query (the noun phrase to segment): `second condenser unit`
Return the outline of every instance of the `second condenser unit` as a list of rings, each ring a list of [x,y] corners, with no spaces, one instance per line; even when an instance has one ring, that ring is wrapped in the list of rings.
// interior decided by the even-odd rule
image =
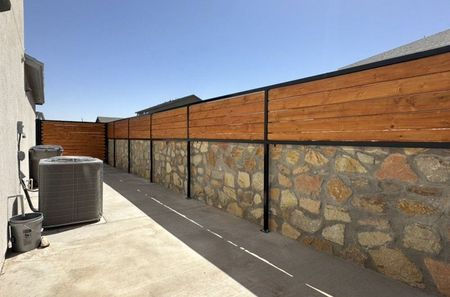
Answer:
[[[44,215],[43,227],[53,227],[100,220],[102,215],[103,171],[103,162],[98,159],[90,157],[68,156],[61,156],[41,160],[39,164],[39,209]]]
[[[39,183],[38,174],[39,163],[41,159],[43,159],[62,155],[64,150],[61,146],[57,145],[37,145],[29,149],[29,160],[30,176],[33,180],[33,188],[38,187],[38,181]]]

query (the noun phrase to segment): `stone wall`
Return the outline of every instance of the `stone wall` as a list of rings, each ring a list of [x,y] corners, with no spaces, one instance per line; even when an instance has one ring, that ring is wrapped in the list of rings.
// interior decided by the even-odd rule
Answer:
[[[237,216],[246,218],[248,220],[259,224],[262,222],[263,210],[263,146],[255,144],[221,143],[206,142],[193,142],[191,149],[191,183],[192,189],[191,194],[192,198],[204,201],[208,204],[227,211]]]
[[[115,139],[115,162],[116,162],[115,166],[125,171],[128,171],[128,140],[119,139]]]
[[[150,177],[150,140],[130,140],[130,172],[144,178],[149,179]]]
[[[450,296],[450,219],[450,149],[310,146],[292,145],[270,145],[270,229],[318,250],[349,260],[415,287]],[[210,142],[191,142],[191,194],[194,198],[260,225],[263,219],[263,145],[257,144]],[[187,141],[154,141],[153,151],[154,181],[185,195],[187,186]],[[131,141],[132,172],[147,178],[150,171],[149,141]],[[127,140],[116,140],[116,166],[126,170],[128,163]]]
[[[114,140],[112,139],[108,139],[108,164],[112,166],[114,166]]]
[[[407,283],[411,286],[433,290],[437,287],[440,292],[450,297],[450,223],[449,219],[450,205],[450,150],[438,149],[412,149],[390,148],[271,145],[270,158],[270,184],[271,228],[293,239],[317,249],[355,262],[363,266],[374,269],[390,277]]]
[[[187,194],[187,141],[153,141],[153,158],[152,163],[154,167],[153,172],[153,179],[155,183],[159,183],[180,193]]]

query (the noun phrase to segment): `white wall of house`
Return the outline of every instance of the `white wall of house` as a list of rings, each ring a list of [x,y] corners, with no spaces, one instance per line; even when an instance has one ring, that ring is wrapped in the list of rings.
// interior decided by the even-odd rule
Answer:
[[[1,30],[0,39],[0,267],[4,260],[4,256],[7,248],[8,238],[8,218],[12,215],[14,199],[8,198],[22,193],[19,184],[17,169],[17,137],[16,133],[17,121],[23,121],[25,128],[26,138],[22,140],[22,149],[28,157],[27,149],[35,144],[35,106],[27,97],[24,86],[24,33],[23,26],[24,22],[23,7],[23,0],[11,0],[12,7],[10,11],[0,12],[0,26]],[[22,170],[28,177],[28,159],[25,160],[21,162]]]

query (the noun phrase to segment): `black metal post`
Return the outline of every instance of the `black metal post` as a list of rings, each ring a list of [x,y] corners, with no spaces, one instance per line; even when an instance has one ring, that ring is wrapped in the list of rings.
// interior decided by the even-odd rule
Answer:
[[[128,173],[132,172],[131,171],[131,141],[132,140],[128,139]]]
[[[268,92],[267,88],[264,92],[264,150],[264,185],[263,189],[264,201],[263,227],[263,232],[268,233],[269,231],[269,201],[270,203],[269,194],[269,153],[268,130]]]
[[[107,124],[104,124],[105,131],[104,135],[105,135],[105,150],[104,162],[108,164],[109,164],[109,147],[108,132],[108,128]]]
[[[42,120],[38,119],[36,119],[35,127],[36,131],[35,130],[36,138],[36,145],[41,145],[42,143]]]
[[[187,161],[187,194],[186,192],[187,197],[185,198],[190,199],[191,199],[191,143],[189,139],[189,104],[187,107],[187,136],[186,134],[187,140],[187,157],[186,155]]]
[[[154,166],[153,157],[153,140],[150,140],[150,183],[153,183],[153,164]]]
[[[116,139],[113,139],[114,144],[113,153],[113,167],[116,167]]]
[[[153,168],[154,164],[153,159],[153,145],[152,128],[152,115],[150,115],[150,183],[153,183]]]
[[[128,118],[127,124],[127,128],[128,132],[127,136],[128,146],[128,173],[132,172],[131,171],[131,148],[130,141],[131,143],[130,136],[130,121]]]

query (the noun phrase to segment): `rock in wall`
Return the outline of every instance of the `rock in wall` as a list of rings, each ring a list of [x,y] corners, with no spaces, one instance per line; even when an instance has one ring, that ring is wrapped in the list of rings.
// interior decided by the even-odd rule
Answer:
[[[128,171],[128,140],[119,139],[115,139],[115,166],[123,170]]]
[[[298,241],[325,252],[349,259],[363,266],[374,269],[390,277],[420,288],[439,288],[443,294],[450,294],[449,286],[442,283],[444,279],[450,280],[449,270],[450,241],[450,150],[439,149],[359,147],[306,146],[294,145],[272,145],[270,151],[270,206],[272,229]]]
[[[186,194],[187,190],[187,141],[153,141],[153,154],[152,166],[154,166],[153,173],[153,179],[155,183],[159,183],[180,193]]]
[[[204,201],[208,204],[224,210],[238,216],[259,224],[262,222],[263,210],[263,145],[259,144],[231,143],[199,142],[193,142],[191,150],[191,170],[192,198],[198,199]]]
[[[108,164],[112,166],[114,166],[114,139],[109,139],[108,142]]]
[[[130,140],[130,172],[144,178],[149,179],[150,177],[150,140]]]

